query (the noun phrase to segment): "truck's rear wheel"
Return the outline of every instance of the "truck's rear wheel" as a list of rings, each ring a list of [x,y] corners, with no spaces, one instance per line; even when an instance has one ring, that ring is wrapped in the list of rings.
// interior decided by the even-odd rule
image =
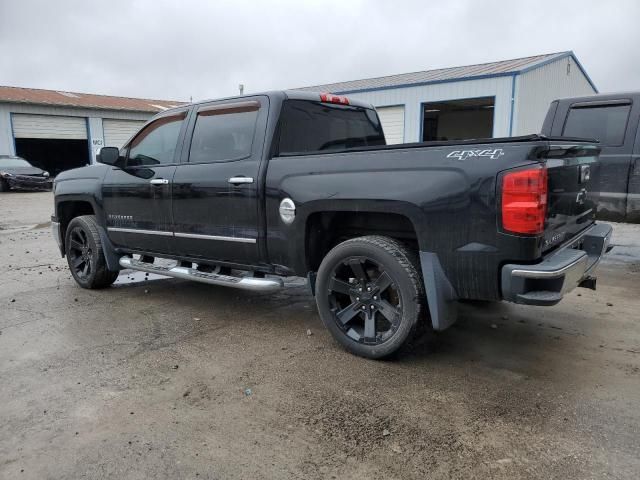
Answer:
[[[316,300],[322,321],[337,341],[352,353],[369,358],[382,358],[395,352],[413,337],[419,324],[423,321],[424,299],[424,287],[414,254],[406,246],[391,238],[379,236],[366,236],[348,240],[334,247],[323,260],[318,271],[316,287]]]
[[[75,281],[83,288],[92,289],[98,289],[107,287],[113,283],[118,276],[118,271],[110,271],[107,267],[95,217],[90,215],[73,218],[66,229],[65,242],[65,251],[68,264]]]
[[[3,179],[0,179],[0,192],[5,192],[11,190],[7,181]]]

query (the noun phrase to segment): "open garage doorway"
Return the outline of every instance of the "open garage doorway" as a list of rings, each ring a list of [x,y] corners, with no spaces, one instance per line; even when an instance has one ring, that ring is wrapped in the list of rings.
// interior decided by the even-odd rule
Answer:
[[[88,144],[88,140],[44,139],[18,138],[15,141],[16,155],[25,159],[33,165],[49,172],[52,177],[63,171],[83,166],[89,164]]]
[[[90,164],[90,158],[86,118],[80,117],[24,114],[12,114],[12,126],[14,134],[15,150],[17,155],[25,159],[34,166],[44,169],[54,176],[65,170]]]
[[[495,97],[484,97],[479,98],[423,103],[423,127],[422,141],[435,141],[458,140],[481,138],[489,138],[493,136],[494,111]]]

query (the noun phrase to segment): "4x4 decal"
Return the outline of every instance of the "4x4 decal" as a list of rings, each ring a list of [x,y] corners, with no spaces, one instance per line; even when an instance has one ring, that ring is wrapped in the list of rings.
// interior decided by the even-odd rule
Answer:
[[[472,150],[455,150],[448,154],[446,158],[455,158],[459,160],[463,161],[471,157],[484,157],[493,159],[497,159],[505,154],[504,153],[503,149],[474,149]]]

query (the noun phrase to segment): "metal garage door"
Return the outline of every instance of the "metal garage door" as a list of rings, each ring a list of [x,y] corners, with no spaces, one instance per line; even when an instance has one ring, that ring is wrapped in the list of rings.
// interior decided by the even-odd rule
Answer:
[[[393,106],[391,107],[376,107],[384,132],[387,144],[398,144],[404,142],[404,106]]]
[[[13,131],[15,138],[48,139],[67,139],[80,140],[87,139],[87,126],[85,117],[76,117],[22,114],[12,114],[11,118]]]
[[[123,146],[127,140],[133,136],[145,123],[145,121],[127,120],[103,119],[104,142],[105,146],[117,147],[119,148]]]

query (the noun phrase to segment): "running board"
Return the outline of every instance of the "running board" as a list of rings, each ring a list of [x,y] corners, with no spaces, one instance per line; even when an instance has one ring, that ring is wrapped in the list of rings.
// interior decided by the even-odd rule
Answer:
[[[120,266],[124,268],[173,277],[201,282],[216,285],[227,286],[241,289],[266,292],[276,290],[283,287],[283,279],[273,278],[238,277],[202,272],[192,268],[177,266],[170,267],[161,266],[137,260],[126,256],[119,259]]]

